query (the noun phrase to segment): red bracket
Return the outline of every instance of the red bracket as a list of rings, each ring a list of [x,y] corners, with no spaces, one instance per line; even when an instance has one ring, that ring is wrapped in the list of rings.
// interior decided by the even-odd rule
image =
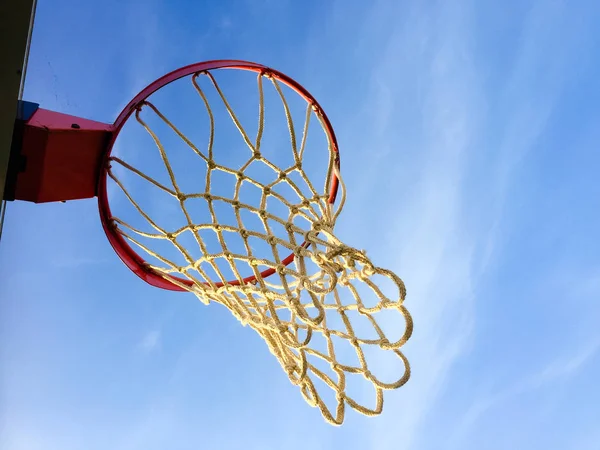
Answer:
[[[22,200],[40,203],[90,198],[97,196],[97,187],[102,159],[113,132],[113,125],[102,123],[39,108],[29,117],[17,120],[15,124],[5,195],[5,200]]]

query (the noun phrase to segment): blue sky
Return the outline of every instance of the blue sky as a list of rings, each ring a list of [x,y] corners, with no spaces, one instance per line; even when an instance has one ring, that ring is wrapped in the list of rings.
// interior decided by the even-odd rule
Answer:
[[[1,294],[0,449],[16,449],[311,448],[436,449],[597,449],[599,444],[600,392],[595,385],[600,373],[600,259],[599,102],[600,6],[591,1],[454,1],[450,2],[245,0],[216,2],[169,1],[89,2],[39,0],[25,98],[62,112],[111,123],[128,100],[149,82],[180,65],[216,58],[248,59],[270,65],[297,79],[318,98],[337,130],[349,200],[335,230],[346,243],[365,249],[378,265],[395,270],[405,281],[416,330],[404,350],[414,369],[408,385],[387,395],[383,416],[373,419],[349,413],[344,427],[333,428],[305,404],[258,337],[235,322],[224,308],[200,305],[192,295],[164,292],[141,283],[115,256],[101,230],[95,200],[53,205],[9,204],[0,252]]]

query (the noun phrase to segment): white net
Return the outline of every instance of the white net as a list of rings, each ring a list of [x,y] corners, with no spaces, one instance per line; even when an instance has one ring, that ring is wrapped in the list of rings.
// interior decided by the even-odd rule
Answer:
[[[216,302],[226,307],[241,323],[250,327],[262,337],[292,382],[310,405],[318,407],[327,421],[334,424],[343,423],[346,405],[366,415],[378,415],[383,409],[383,390],[399,388],[409,379],[409,362],[400,350],[412,333],[412,319],[403,305],[406,292],[402,280],[392,272],[375,266],[363,252],[345,245],[335,236],[333,229],[345,200],[345,189],[336,160],[336,154],[321,111],[306,100],[301,137],[297,132],[281,81],[266,71],[257,75],[258,129],[255,138],[251,139],[212,73],[205,71],[191,76],[191,84],[207,112],[208,124],[205,145],[197,145],[154,104],[147,100],[138,106],[135,119],[153,140],[168,175],[167,182],[162,182],[115,155],[108,173],[147,227],[135,226],[122,217],[112,217],[113,224],[121,235],[153,261],[147,266],[170,282],[193,293],[204,303]],[[166,142],[142,115],[142,111],[148,112],[206,165],[202,191],[189,192],[180,187]],[[262,146],[265,127],[265,78],[280,100],[288,131],[291,156],[289,165],[276,164],[266,157]],[[214,101],[224,108],[249,151],[247,160],[235,169],[218,161],[214,150],[215,132]],[[129,173],[173,199],[185,218],[183,224],[175,228],[166,226],[148,212],[123,180]],[[305,173],[305,153],[311,120],[316,120],[326,137],[327,169],[324,185],[319,189]],[[383,367],[384,376],[374,373],[367,361],[368,348],[393,356],[400,364]],[[371,400],[363,401],[364,394],[352,395],[347,387],[348,377],[359,375],[373,387]],[[227,174],[234,185],[229,196],[216,187],[219,174]],[[269,183],[251,175],[250,167],[258,164],[271,175]],[[154,246],[153,241],[165,242],[180,257],[178,261]],[[339,206],[332,205],[331,186],[335,179],[340,181]],[[207,213],[198,221],[192,210],[200,200]],[[228,221],[220,220],[218,211],[224,208],[232,211],[235,218]],[[213,93],[213,101],[198,81],[205,76]],[[252,199],[242,193],[251,186],[261,194]],[[252,216],[261,227],[248,225],[248,215]],[[193,235],[193,242],[182,243],[182,235]],[[207,232],[219,241],[216,246],[208,242]],[[345,353],[354,353],[353,362],[348,362]],[[387,382],[391,366],[394,377]]]

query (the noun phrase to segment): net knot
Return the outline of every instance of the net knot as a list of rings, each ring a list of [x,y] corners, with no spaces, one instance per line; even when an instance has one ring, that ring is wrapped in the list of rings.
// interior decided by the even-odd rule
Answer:
[[[238,179],[238,180],[242,181],[246,178],[245,174],[241,171],[237,171],[236,174],[235,174]]]
[[[253,153],[253,158],[257,160],[260,160],[262,157],[261,152],[258,150],[254,150]]]
[[[301,287],[305,289],[309,289],[310,285],[310,280],[308,276],[304,275],[303,275],[298,278],[298,282]]]
[[[326,259],[333,261],[335,258],[340,257],[344,258],[344,266],[349,269],[354,269],[356,265],[355,262],[359,261],[365,264],[365,268],[371,265],[368,259],[365,254],[365,252],[343,244],[339,244],[328,252],[326,254]],[[369,272],[365,272],[361,271],[358,276],[362,279]]]
[[[282,180],[283,180],[287,178],[287,174],[284,172],[280,172],[279,175],[279,179]]]
[[[369,310],[363,306],[359,306],[357,309],[358,314],[367,315],[369,314]]]
[[[324,222],[319,220],[320,221],[317,221],[313,222],[312,227],[312,231],[313,229],[316,233],[317,232],[321,231],[324,227],[325,226]]]
[[[361,272],[362,277],[366,279],[371,277],[377,273],[376,269],[370,264],[365,264]],[[364,251],[363,254],[364,256]]]
[[[326,267],[335,272],[343,272],[343,266],[337,262],[335,260],[329,253],[319,251],[314,253],[313,254],[313,260],[323,271]]]
[[[384,350],[393,350],[395,347],[391,344],[387,338],[382,338],[379,344],[381,349],[382,348]]]
[[[296,372],[300,372],[300,370],[298,368],[297,364],[287,364],[284,369],[286,372],[289,378],[293,380],[293,377]]]
[[[298,257],[302,257],[305,256],[306,252],[306,249],[302,246],[298,246],[294,248],[293,253],[294,255]]]
[[[194,286],[193,291],[196,295],[199,300],[205,305],[209,305],[210,303],[210,299],[206,294],[204,290],[202,290],[198,289],[198,286]]]
[[[269,186],[265,186],[263,189],[263,193],[266,195],[269,195],[271,192],[271,188]]]
[[[211,170],[215,169],[217,165],[216,164],[213,160],[209,159],[208,158],[207,163],[208,169]]]

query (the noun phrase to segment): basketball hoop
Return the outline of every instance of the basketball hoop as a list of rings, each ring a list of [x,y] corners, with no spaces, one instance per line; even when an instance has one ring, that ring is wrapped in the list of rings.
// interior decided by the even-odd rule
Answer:
[[[7,190],[9,198],[41,202],[98,196],[101,222],[110,244],[127,267],[149,284],[163,289],[192,292],[204,303],[216,302],[226,307],[243,324],[257,331],[310,406],[318,407],[326,420],[334,425],[343,423],[346,405],[366,415],[379,415],[383,406],[383,390],[399,388],[410,378],[409,363],[400,349],[412,334],[412,319],[403,304],[406,293],[402,280],[389,270],[375,266],[363,251],[346,245],[333,232],[346,197],[335,133],[324,111],[311,94],[288,76],[259,64],[241,61],[209,61],[184,67],[166,75],[149,85],[126,106],[112,126],[36,108],[17,123],[15,143],[11,155],[13,183]],[[205,125],[202,144],[182,130],[159,103],[159,92],[175,81],[186,84],[201,106]],[[255,74],[258,112],[257,131],[254,137],[242,122],[215,73],[224,70]],[[264,143],[267,87],[270,98],[277,99],[287,128],[287,162],[274,162]],[[144,166],[144,161],[131,162],[113,151],[126,126],[142,130],[152,143],[159,164]],[[365,346],[396,356],[402,367],[393,381],[384,381],[369,368],[365,354]],[[241,139],[247,151],[234,153],[242,159],[238,165],[220,155],[213,147],[226,121],[232,126],[231,139]],[[347,392],[346,381],[349,375],[362,375],[374,388],[374,405],[367,406]],[[189,169],[197,179],[193,191],[183,188],[173,163],[185,153],[203,165],[201,170]],[[315,167],[305,160],[315,123],[322,139],[319,155],[326,170],[324,180],[309,175]],[[375,317],[385,311],[398,313],[394,328],[405,330],[394,339],[385,333]],[[356,353],[358,364],[341,363],[334,342],[342,341]],[[154,197],[146,193],[150,190],[168,199],[174,207],[157,219]],[[292,106],[304,103],[302,128],[293,120]],[[326,385],[333,393],[335,408],[326,405],[320,385]],[[368,324],[370,335],[364,336],[352,320],[358,316]],[[223,193],[217,177],[228,177],[231,191]],[[130,211],[122,214],[114,208],[113,195],[120,195],[119,209]],[[183,219],[178,225],[163,225],[176,214]],[[329,367],[328,374],[314,361],[318,360]],[[156,169],[165,175],[164,180],[150,172]],[[231,220],[221,219],[223,212],[230,214]],[[27,158],[25,171],[19,162]],[[253,218],[255,225],[250,226],[246,217]],[[259,193],[252,199],[246,191]],[[217,109],[224,114],[219,122]],[[319,348],[317,339],[326,343]]]

